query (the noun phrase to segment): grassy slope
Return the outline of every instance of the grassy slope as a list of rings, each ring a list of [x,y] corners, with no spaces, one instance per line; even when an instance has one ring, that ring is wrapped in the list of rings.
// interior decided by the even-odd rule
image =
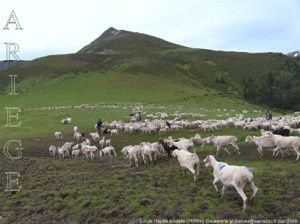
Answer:
[[[126,65],[125,68],[117,68],[108,72],[95,72],[81,73],[77,75],[72,74],[68,74],[53,78],[41,78],[29,79],[20,83],[17,85],[18,95],[14,96],[7,95],[0,95],[0,108],[20,106],[26,110],[21,113],[22,126],[18,130],[0,127],[1,132],[5,133],[0,139],[16,137],[21,132],[23,136],[30,137],[44,135],[61,129],[60,120],[68,116],[72,116],[76,124],[87,129],[88,132],[95,122],[100,116],[107,121],[115,119],[124,119],[132,109],[133,105],[129,108],[116,110],[112,109],[101,109],[97,110],[83,109],[65,109],[45,111],[28,111],[28,109],[45,107],[46,106],[63,106],[102,103],[110,104],[115,103],[120,105],[125,102],[132,104],[142,103],[146,105],[149,104],[164,105],[172,107],[172,109],[160,110],[171,112],[180,111],[197,113],[202,112],[201,108],[210,110],[209,112],[203,111],[207,118],[214,118],[219,114],[225,114],[225,112],[213,111],[213,108],[230,109],[236,109],[236,112],[229,114],[232,115],[245,109],[252,111],[260,108],[247,103],[241,100],[235,99],[203,86],[197,81],[183,75],[177,74],[150,75],[144,74],[129,74],[121,70],[126,70]],[[6,123],[6,112],[3,108],[0,113],[0,120],[2,124]],[[261,114],[256,114],[250,113],[249,116],[258,116]],[[43,127],[41,130],[34,127]],[[147,112],[158,112],[153,110]],[[5,92],[9,92],[8,88]]]
[[[233,189],[228,189],[222,201],[212,185],[213,178],[210,170],[205,168],[201,164],[201,176],[198,187],[194,185],[191,173],[183,175],[176,159],[169,160],[162,158],[155,164],[147,167],[143,165],[138,168],[129,168],[125,166],[127,164],[118,151],[125,145],[138,143],[142,141],[157,141],[158,135],[142,135],[138,134],[128,135],[122,134],[112,139],[118,152],[118,159],[108,159],[93,161],[68,159],[61,161],[49,158],[46,147],[51,144],[59,144],[50,138],[39,142],[24,139],[24,158],[18,162],[10,162],[1,157],[0,162],[3,170],[21,170],[23,190],[15,194],[10,194],[0,191],[1,203],[0,207],[1,215],[5,217],[7,221],[15,223],[31,223],[36,222],[51,223],[55,222],[72,223],[113,223],[123,223],[140,219],[187,219],[191,218],[214,219],[276,219],[299,218],[299,167],[298,162],[294,161],[294,155],[284,159],[279,158],[271,159],[269,153],[265,154],[262,158],[258,156],[255,148],[242,145],[242,155],[221,153],[220,160],[233,164],[239,164],[254,167],[255,181],[260,190],[255,200],[246,213],[241,212],[242,201]],[[234,129],[225,129],[215,134],[235,134],[241,142],[247,134],[257,134],[253,132],[247,132]],[[196,149],[201,159],[215,151],[211,146]],[[175,137],[188,137],[198,132],[197,130],[185,130],[171,134]],[[2,174],[0,181],[0,186],[5,186],[5,178]],[[251,194],[250,190],[246,187],[246,195]],[[200,133],[205,137],[211,133]],[[65,137],[70,138],[71,134]]]

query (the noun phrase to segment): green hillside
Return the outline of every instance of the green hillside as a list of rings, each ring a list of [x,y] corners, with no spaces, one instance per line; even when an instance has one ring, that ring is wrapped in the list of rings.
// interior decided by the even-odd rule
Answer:
[[[158,38],[143,34],[109,28],[98,38],[75,54],[47,56],[30,61],[0,73],[0,92],[4,90],[9,83],[9,74],[18,74],[17,82],[38,78],[54,79],[61,75],[68,74],[72,77],[81,77],[83,82],[86,73],[105,73],[109,71],[119,75],[125,73],[135,76],[135,82],[146,82],[154,77],[164,80],[171,80],[188,89],[190,85],[205,87],[218,92],[218,94],[228,96],[234,99],[246,100],[252,103],[272,107],[297,110],[300,106],[297,101],[300,91],[300,68],[299,61],[279,53],[260,53],[256,54],[237,52],[228,52],[189,48],[177,45]],[[98,82],[99,90],[110,84],[100,79],[95,79],[94,82]],[[165,87],[167,94],[173,94],[174,90]],[[114,82],[121,81],[123,85],[124,79],[112,78]],[[188,98],[195,97],[194,93],[187,93]],[[138,87],[130,80],[125,81],[133,84],[132,89]],[[284,97],[288,91],[288,102]],[[183,79],[195,81],[180,82]],[[149,87],[148,95],[152,94]],[[270,75],[273,81],[268,81]],[[201,96],[201,91],[196,95]]]

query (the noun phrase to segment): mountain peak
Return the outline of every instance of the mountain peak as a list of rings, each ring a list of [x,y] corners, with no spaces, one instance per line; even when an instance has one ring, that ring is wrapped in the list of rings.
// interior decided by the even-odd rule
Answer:
[[[111,27],[109,28],[101,34],[99,38],[96,39],[101,40],[108,40],[118,38],[125,35],[129,34],[130,32],[122,30],[115,29],[114,27]]]
[[[80,50],[78,53],[99,54],[107,54],[118,51],[119,52],[132,52],[132,51],[141,53],[154,51],[155,50],[164,50],[173,48],[179,46],[172,43],[166,41],[162,39],[152,36],[140,33],[123,30],[119,30],[113,27],[111,27],[106,30],[97,38],[92,42]]]

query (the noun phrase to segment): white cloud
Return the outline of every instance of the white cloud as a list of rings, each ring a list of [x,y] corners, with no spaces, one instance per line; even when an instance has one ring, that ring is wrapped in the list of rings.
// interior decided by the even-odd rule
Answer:
[[[286,1],[278,0],[271,1],[249,0],[155,0],[150,1],[134,0],[125,1],[121,0],[100,1],[94,0],[77,1],[67,0],[51,0],[46,1],[30,0],[12,0],[1,3],[0,14],[0,27],[4,27],[11,10],[15,10],[20,23],[24,30],[20,31],[11,30],[7,31],[0,29],[0,44],[6,42],[17,42],[20,46],[20,59],[30,59],[51,54],[73,53],[100,35],[103,31],[111,26],[117,28],[146,33],[157,36],[176,43],[192,47],[225,50],[234,50],[255,52],[276,51],[288,52],[299,49],[300,23],[300,4],[298,0],[290,0]],[[5,59],[5,45],[0,46],[0,59]]]

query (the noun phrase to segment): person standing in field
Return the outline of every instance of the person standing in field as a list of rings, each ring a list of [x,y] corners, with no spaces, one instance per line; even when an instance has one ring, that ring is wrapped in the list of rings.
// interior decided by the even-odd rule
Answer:
[[[272,120],[272,114],[268,111],[267,110],[265,117],[266,121],[268,122]]]
[[[140,122],[142,118],[141,113],[142,112],[138,112],[136,115],[136,122]]]
[[[97,130],[100,137],[102,127],[103,125],[103,123],[101,119],[99,119],[97,123]]]

